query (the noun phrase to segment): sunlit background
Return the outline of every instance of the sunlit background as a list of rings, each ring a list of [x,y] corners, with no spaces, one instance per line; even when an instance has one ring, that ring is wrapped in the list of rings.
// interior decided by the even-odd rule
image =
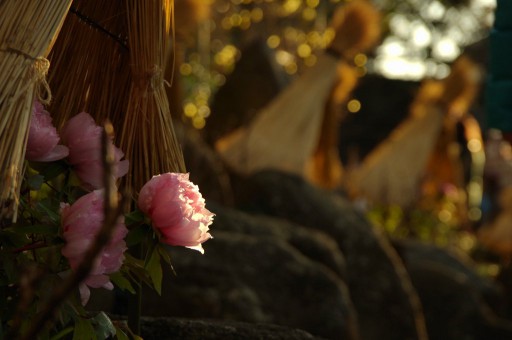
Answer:
[[[327,46],[333,37],[333,32],[328,25],[334,9],[349,1],[337,0],[211,0],[201,2],[210,14],[199,25],[193,37],[189,37],[184,45],[186,58],[178,70],[185,79],[185,100],[183,104],[183,111],[186,118],[197,130],[204,127],[211,112],[209,105],[211,97],[224,82],[241,56],[241,48],[255,37],[266,41],[267,46],[275,51],[275,60],[288,75],[294,76],[316,63],[318,54]],[[474,43],[486,36],[493,20],[493,12],[497,0],[408,0],[404,1],[384,0],[373,0],[383,14],[383,36],[380,45],[369,55],[357,54],[353,61],[362,76],[368,73],[381,75],[388,78],[418,81],[426,77],[442,78],[448,75],[451,62],[458,57],[465,47]],[[356,101],[349,101],[347,107],[350,112],[358,112],[360,103]]]

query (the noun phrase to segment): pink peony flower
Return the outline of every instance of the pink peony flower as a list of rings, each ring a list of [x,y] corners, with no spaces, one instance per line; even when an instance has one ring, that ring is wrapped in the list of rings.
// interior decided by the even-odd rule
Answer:
[[[45,110],[43,105],[35,100],[30,125],[25,158],[30,161],[47,162],[58,160],[68,156],[69,151],[67,147],[62,145],[57,145],[60,139],[55,128],[52,124],[52,119],[49,112]]]
[[[85,184],[90,189],[98,189],[103,187],[103,168],[101,156],[101,140],[102,128],[96,125],[94,120],[88,113],[82,112],[70,119],[62,130],[62,138],[64,142],[69,148],[69,163],[73,165],[78,176]],[[128,171],[128,160],[120,161],[124,154],[119,148],[114,147],[115,162],[114,169],[114,176],[116,179],[125,175]]]
[[[104,195],[103,190],[96,190],[83,196],[72,205],[61,203],[61,223],[63,230],[63,237],[66,243],[62,250],[62,254],[68,259],[71,269],[76,269],[83,259],[85,253],[94,241],[97,234],[102,224],[104,217],[103,207],[104,203]],[[119,270],[124,260],[124,252],[127,248],[124,238],[128,232],[122,219],[120,218],[113,232],[111,241],[97,258],[90,274],[80,285],[80,293],[83,306],[89,301],[90,292],[89,287],[96,288],[102,287],[111,290],[113,289],[113,285],[107,275],[115,272]]]
[[[208,226],[212,223],[214,214],[213,214],[205,208],[205,201],[202,197],[197,186],[190,182],[188,174],[174,173],[166,173],[161,175],[155,176],[143,186],[139,194],[138,203],[138,207],[151,218],[153,227],[157,229],[161,235],[161,241],[170,245],[183,246],[205,253],[201,244],[212,237],[208,232]]]

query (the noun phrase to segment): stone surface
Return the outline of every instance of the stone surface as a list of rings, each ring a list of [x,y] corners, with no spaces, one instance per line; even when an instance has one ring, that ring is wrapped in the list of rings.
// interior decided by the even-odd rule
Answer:
[[[273,325],[263,324],[253,324],[238,322],[225,322],[209,320],[195,320],[175,318],[143,318],[141,321],[141,335],[146,340],[220,340],[237,340],[241,339],[254,340],[319,340],[323,338],[316,337],[302,330]]]
[[[454,340],[465,339],[469,340],[506,339],[512,339],[512,323],[496,318],[486,306],[469,279],[464,274],[455,272],[444,266],[439,266],[434,263],[420,262],[408,265],[412,281],[419,295],[423,305],[426,322],[430,339],[439,339]]]
[[[273,237],[277,239],[283,240],[293,246],[305,256],[328,267],[336,273],[343,279],[346,279],[346,274],[345,261],[341,252],[337,244],[331,237],[324,233],[314,229],[306,228],[279,218],[275,218],[263,215],[254,215],[213,203],[209,201],[208,208],[216,214],[211,230],[219,230],[261,237]]]
[[[240,207],[246,210],[284,218],[307,227],[316,228],[328,234],[336,240],[346,259],[349,292],[358,315],[362,339],[426,339],[426,329],[418,297],[413,288],[402,262],[388,240],[378,233],[363,216],[356,212],[352,205],[340,197],[315,188],[298,177],[274,171],[262,171],[247,179],[239,179],[235,184],[237,201]]]
[[[480,275],[475,271],[473,261],[464,254],[422,242],[410,240],[393,240],[393,245],[403,259],[407,269],[412,265],[423,264],[431,264],[437,266],[441,266],[446,270],[453,272],[454,276],[462,276],[466,277],[473,290],[499,315],[506,308],[503,304],[503,292],[501,288],[489,279]]]
[[[489,280],[479,276],[471,267],[469,260],[462,258],[459,254],[431,245],[409,240],[393,241],[400,254],[404,258],[404,262],[422,302],[428,331],[430,339],[512,339],[512,323],[499,319],[489,306],[500,302],[504,298],[498,287]]]
[[[144,292],[143,307],[143,315],[152,316],[172,316],[190,318],[209,318],[284,325],[290,327],[303,329],[315,335],[333,339],[355,339],[357,329],[351,304],[345,285],[336,274],[325,267],[311,261],[285,242],[272,237],[259,237],[216,231],[213,239],[204,244],[205,255],[186,249],[172,248],[171,253],[176,276],[169,271],[164,274],[162,297],[149,291]]]
[[[190,174],[190,179],[194,184],[198,185],[203,196],[208,201],[212,200],[227,205],[233,205],[232,190],[229,175],[218,155],[203,139],[201,135],[197,131],[178,123],[176,123],[175,128],[177,136],[183,149],[183,155],[187,170]]]

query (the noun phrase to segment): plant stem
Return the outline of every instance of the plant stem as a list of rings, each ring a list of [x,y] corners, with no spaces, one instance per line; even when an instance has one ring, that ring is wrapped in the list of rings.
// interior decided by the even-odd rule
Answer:
[[[134,334],[140,334],[140,319],[141,313],[142,291],[142,283],[140,279],[135,279],[134,286],[135,293],[129,297],[128,304],[128,326]],[[142,245],[139,244],[133,247],[131,253],[138,258],[143,258],[143,254]]]

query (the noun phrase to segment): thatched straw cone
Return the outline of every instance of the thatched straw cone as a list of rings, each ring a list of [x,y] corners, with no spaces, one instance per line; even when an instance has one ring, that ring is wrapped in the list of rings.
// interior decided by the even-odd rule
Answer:
[[[358,78],[357,69],[342,61],[337,68],[338,76],[338,82],[333,88],[325,106],[323,119],[320,132],[318,143],[314,152],[306,167],[306,175],[309,181],[323,188],[331,189],[340,186],[342,182],[343,166],[340,159],[338,145],[340,124],[346,112],[340,110],[357,83]]]
[[[126,1],[127,8],[130,56],[130,62],[133,76],[129,94],[129,99],[121,135],[120,146],[130,161],[130,169],[123,183],[128,190],[135,194],[153,175],[168,172],[184,172],[185,168],[182,153],[177,141],[174,130],[165,89],[164,72],[166,56],[171,33],[173,4],[172,0],[154,0],[150,1]]]
[[[112,122],[116,133],[121,130],[127,105],[131,75],[129,63],[129,52],[127,44],[128,31],[126,25],[125,1],[119,0],[100,1],[88,0],[75,0],[65,21],[61,32],[49,57],[53,66],[49,75],[49,79],[54,99],[50,107],[55,125],[60,129],[69,118],[83,111],[90,113],[95,119],[98,124],[102,124],[107,117]]]
[[[451,133],[439,133],[452,129],[454,118],[459,119],[466,113],[475,93],[469,89],[475,87],[474,69],[464,60],[464,67],[455,66],[452,74],[443,81],[427,81],[422,85],[416,98],[411,107],[411,112],[408,118],[383,142],[365,159],[361,167],[353,170],[347,182],[347,186],[354,196],[363,196],[372,201],[390,204],[395,204],[406,207],[414,203],[419,197],[421,180],[426,171],[430,156],[435,173],[429,170],[429,175],[437,180],[441,173],[452,174],[450,181],[460,182],[453,176],[454,167],[450,150],[446,142],[450,139]]]
[[[248,174],[266,168],[278,169],[304,176],[306,164],[312,155],[318,142],[323,118],[324,105],[337,77],[336,69],[340,58],[351,58],[354,51],[359,51],[374,42],[373,29],[368,30],[367,26],[381,25],[373,20],[379,14],[366,16],[361,12],[378,12],[364,1],[357,1],[340,8],[346,15],[338,15],[344,19],[335,26],[336,37],[328,49],[328,53],[319,56],[317,63],[305,72],[301,77],[285,90],[274,100],[260,111],[247,127],[236,130],[231,134],[217,141],[216,148],[229,166],[239,172]],[[347,33],[353,36],[346,38]],[[365,32],[372,32],[369,36]],[[358,32],[357,36],[352,34]]]
[[[0,26],[0,174],[3,185],[0,191],[0,218],[15,218],[18,199],[19,186],[23,170],[26,143],[34,98],[38,97],[44,102],[50,101],[51,97],[45,78],[49,68],[49,62],[45,59],[51,47],[71,4],[71,0],[5,0],[0,2],[0,11],[2,18]]]

